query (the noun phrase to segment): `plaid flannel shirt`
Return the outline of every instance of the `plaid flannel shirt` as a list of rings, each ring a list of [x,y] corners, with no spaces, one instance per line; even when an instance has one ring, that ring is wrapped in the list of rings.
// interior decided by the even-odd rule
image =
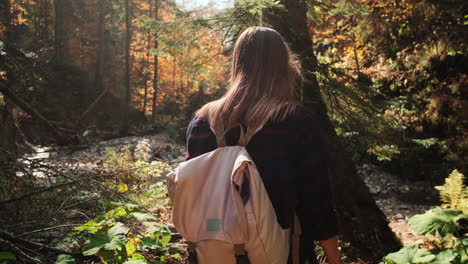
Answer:
[[[276,213],[277,219],[282,228],[289,228],[293,219],[293,212],[295,211],[301,223],[302,234],[301,239],[302,256],[308,259],[315,255],[311,249],[306,249],[305,244],[311,245],[314,240],[325,240],[337,235],[337,221],[331,198],[327,161],[327,153],[322,134],[320,120],[316,114],[304,107],[298,106],[293,113],[281,122],[269,122],[252,138],[246,148],[253,160],[262,178],[264,184]],[[187,151],[186,156],[187,160],[217,149],[216,138],[209,125],[207,120],[195,118],[189,124],[187,132]],[[227,145],[236,145],[240,131],[240,127],[236,127],[227,133],[226,138]]]

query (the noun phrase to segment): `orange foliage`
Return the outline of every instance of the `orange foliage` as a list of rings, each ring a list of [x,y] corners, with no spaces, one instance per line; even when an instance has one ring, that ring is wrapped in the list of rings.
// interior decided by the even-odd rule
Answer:
[[[154,44],[156,37],[168,41],[159,41],[159,46],[157,51],[158,59],[158,87],[157,106],[167,100],[175,101],[180,104],[185,104],[189,95],[201,87],[207,88],[205,92],[218,88],[219,84],[224,81],[226,69],[221,33],[200,26],[195,29],[190,26],[191,20],[208,14],[211,10],[196,12],[181,18],[173,10],[169,2],[159,1],[160,6],[158,14],[159,20],[169,24],[172,30],[163,29],[159,32],[149,31],[140,20],[153,17],[155,0],[132,0],[132,24],[131,33],[132,37],[130,49],[132,100],[133,106],[143,110],[143,100],[146,86],[146,113],[151,113],[152,106],[154,65]],[[95,81],[99,36],[99,0],[74,0],[69,2],[64,11],[66,15],[65,27],[66,33],[65,54],[67,63],[77,66],[87,74],[91,91]],[[103,84],[113,96],[120,97],[123,93],[124,60],[123,51],[123,45],[125,28],[123,7],[116,1],[104,0],[104,19]],[[10,0],[11,6],[11,24],[16,25],[24,24],[34,33],[28,43],[36,41],[54,43],[54,0]],[[51,47],[48,54],[41,54],[47,56],[53,56],[53,47]],[[5,26],[0,25],[0,34],[5,30]],[[177,48],[164,43],[177,43]]]
[[[221,54],[224,48],[222,44],[222,37],[220,33],[201,27],[195,31],[190,29],[183,23],[175,23],[175,16],[169,9],[161,9],[158,15],[160,20],[171,24],[174,28],[169,32],[158,32],[158,38],[168,39],[172,42],[178,43],[177,49],[160,41],[158,49],[158,92],[157,105],[168,99],[184,105],[189,95],[199,89],[200,85],[214,89],[225,79],[226,66],[224,66],[226,58]],[[153,54],[149,54],[148,46],[152,48],[155,36],[152,32],[149,40],[147,31],[141,23],[134,21],[135,29],[131,46],[132,66],[132,73],[134,88],[133,100],[142,111],[144,105],[143,101],[145,84],[148,90],[147,102],[153,97],[153,86],[154,62]],[[139,17],[147,17],[150,6],[146,2],[138,6],[146,14]],[[152,105],[147,103],[147,112],[151,111]]]

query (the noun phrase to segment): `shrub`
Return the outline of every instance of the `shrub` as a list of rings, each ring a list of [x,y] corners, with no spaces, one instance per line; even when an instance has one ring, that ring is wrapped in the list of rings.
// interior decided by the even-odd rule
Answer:
[[[172,232],[167,226],[155,224],[156,218],[150,214],[142,212],[142,208],[133,204],[117,204],[117,207],[98,217],[80,226],[76,227],[71,234],[57,246],[69,250],[80,250],[84,256],[96,256],[104,263],[147,263],[145,255],[151,255],[153,259],[158,263],[167,263],[168,259],[181,258],[177,248],[171,247],[170,243],[172,236]],[[57,260],[57,263],[73,263],[65,261],[74,261],[71,256],[60,255]]]

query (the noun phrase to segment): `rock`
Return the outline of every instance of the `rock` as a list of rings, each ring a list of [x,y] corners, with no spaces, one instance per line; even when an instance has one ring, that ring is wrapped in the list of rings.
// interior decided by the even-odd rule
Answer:
[[[399,213],[395,215],[395,218],[398,219],[404,219],[404,216],[400,213]]]
[[[179,163],[185,161],[185,157],[181,155],[182,156],[179,156],[173,161]]]
[[[379,189],[371,187],[369,187],[369,192],[374,195],[378,194],[380,191]]]
[[[86,137],[84,138],[94,136],[96,135],[96,131],[94,130],[88,129],[84,131],[82,135],[82,137]]]
[[[93,146],[89,148],[88,151],[91,155],[95,155],[98,151],[98,150],[96,146]]]
[[[403,185],[402,187],[401,185],[400,192],[404,193],[409,192],[410,188],[406,185]]]
[[[405,204],[401,205],[398,207],[401,209],[409,209],[409,206],[407,205],[403,205]]]

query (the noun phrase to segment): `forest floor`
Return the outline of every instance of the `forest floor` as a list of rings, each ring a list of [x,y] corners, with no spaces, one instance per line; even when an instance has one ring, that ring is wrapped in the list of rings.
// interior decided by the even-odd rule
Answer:
[[[381,170],[377,166],[370,164],[362,164],[357,167],[358,173],[367,185],[377,204],[386,216],[390,226],[395,234],[397,235],[404,245],[408,246],[416,244],[426,244],[428,237],[416,234],[412,231],[408,224],[408,219],[415,215],[423,213],[432,207],[439,205],[438,198],[438,193],[430,183],[421,181],[406,181],[396,176]]]
[[[430,184],[423,182],[414,182],[406,181],[394,175],[383,171],[373,164],[362,164],[357,167],[359,175],[365,182],[378,205],[385,214],[392,229],[401,240],[404,245],[419,244],[427,243],[427,238],[418,235],[411,231],[408,224],[408,219],[414,215],[419,214],[438,204],[437,192]],[[57,148],[35,147],[33,153],[27,155],[29,159],[41,159],[90,169],[102,167],[102,163],[106,158],[106,152],[110,147],[117,153],[128,150],[134,158],[144,156],[148,158],[151,164],[158,161],[165,161],[175,168],[184,158],[185,146],[173,142],[164,135],[154,135],[150,136],[134,136],[101,141],[90,139],[88,143],[78,146],[70,146]],[[158,224],[173,226],[170,222],[170,210],[159,208],[153,210],[158,216]],[[154,181],[163,181],[162,176]],[[179,244],[178,246],[185,247]]]
[[[408,224],[408,219],[414,215],[423,213],[432,207],[438,205],[438,193],[429,183],[421,181],[417,182],[411,181],[406,181],[392,174],[383,171],[373,164],[362,164],[357,167],[359,176],[364,180],[375,199],[377,204],[387,217],[390,226],[400,239],[404,245],[411,245],[415,243],[424,243],[427,238],[416,234],[411,230]],[[139,136],[119,138],[95,143],[91,143],[82,147],[63,148],[55,153],[63,160],[81,160],[83,165],[92,167],[97,166],[102,159],[106,148],[112,147],[118,151],[122,151],[129,148],[134,156],[142,155],[146,155],[154,159],[162,159],[168,161],[174,168],[180,162],[184,160],[184,156],[185,146],[171,142],[166,136],[161,135],[139,137]]]

